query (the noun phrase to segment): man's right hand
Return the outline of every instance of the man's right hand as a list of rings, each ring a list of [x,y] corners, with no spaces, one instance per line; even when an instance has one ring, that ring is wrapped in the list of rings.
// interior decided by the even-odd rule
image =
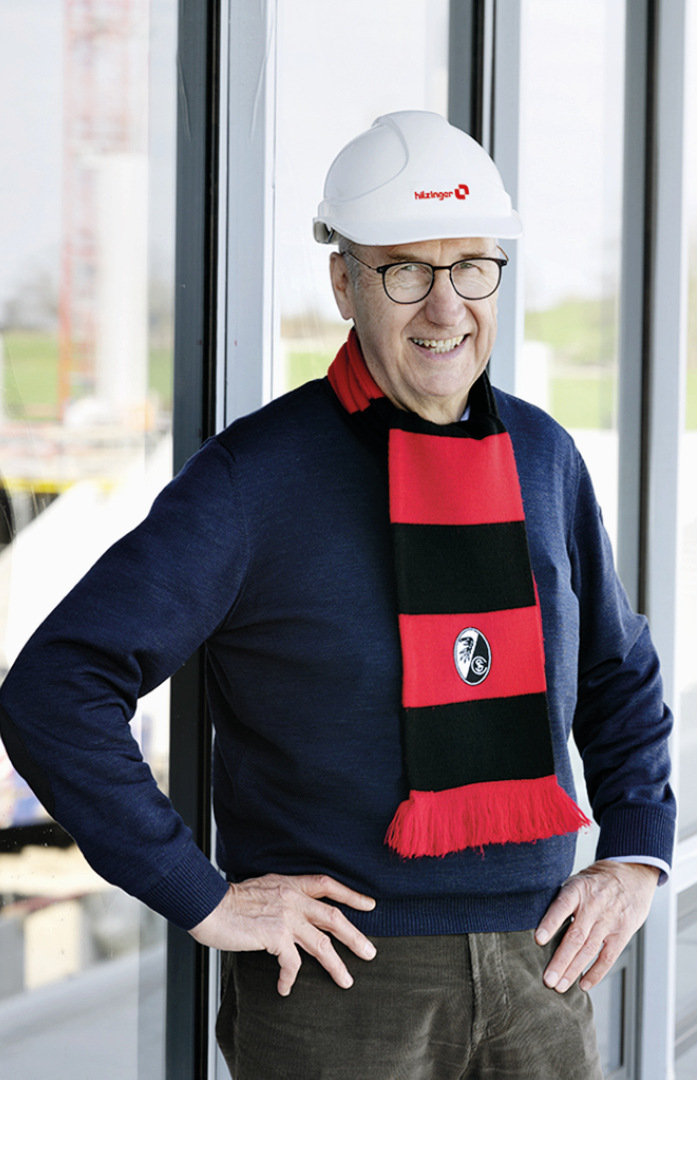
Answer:
[[[374,899],[358,893],[329,877],[321,875],[302,875],[298,876],[266,875],[230,885],[227,894],[215,909],[189,932],[198,943],[218,949],[233,951],[265,950],[278,957],[280,968],[278,991],[283,997],[290,993],[301,965],[300,947],[316,958],[340,987],[349,988],[354,980],[332,945],[332,935],[363,959],[372,959],[376,952],[372,943],[335,907],[319,900],[326,898],[360,910],[372,910],[376,904]]]

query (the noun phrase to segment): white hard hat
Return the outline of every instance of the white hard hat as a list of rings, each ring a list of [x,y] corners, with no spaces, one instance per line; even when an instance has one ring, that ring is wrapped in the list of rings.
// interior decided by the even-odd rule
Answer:
[[[424,111],[403,111],[379,117],[369,130],[345,145],[332,164],[325,180],[324,197],[313,223],[315,240],[331,244],[337,232],[357,244],[386,245],[437,239],[472,237],[517,239],[522,233],[522,225],[495,165],[484,149],[472,138],[436,113]]]

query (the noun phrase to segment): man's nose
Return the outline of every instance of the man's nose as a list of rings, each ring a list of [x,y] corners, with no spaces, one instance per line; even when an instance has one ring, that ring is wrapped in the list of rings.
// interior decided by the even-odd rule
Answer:
[[[442,324],[451,322],[462,317],[467,308],[468,302],[455,291],[450,275],[450,271],[446,268],[437,268],[434,273],[434,281],[429,294],[424,301],[428,318]]]

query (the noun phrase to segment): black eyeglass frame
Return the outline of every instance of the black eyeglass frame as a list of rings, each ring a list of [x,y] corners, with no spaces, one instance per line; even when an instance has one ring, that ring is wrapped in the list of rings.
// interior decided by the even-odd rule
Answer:
[[[503,268],[508,264],[508,258],[504,250],[500,249],[504,257],[493,257],[485,256],[479,257],[463,258],[447,266],[434,266],[426,262],[413,260],[395,262],[375,267],[368,264],[349,250],[345,251],[344,255],[350,257],[367,268],[380,274],[382,278],[383,288],[387,296],[393,303],[402,304],[415,304],[425,300],[431,291],[435,280],[435,272],[440,271],[448,271],[451,284],[457,295],[465,300],[485,300],[496,292],[501,282]],[[455,267],[474,261],[490,261],[498,266],[499,274],[496,285],[486,294],[476,297],[466,296],[458,290],[453,280],[452,271]],[[423,295],[412,301],[399,301],[390,295],[386,282],[386,275],[389,270],[406,265],[418,265],[431,270],[431,280],[427,290]]]

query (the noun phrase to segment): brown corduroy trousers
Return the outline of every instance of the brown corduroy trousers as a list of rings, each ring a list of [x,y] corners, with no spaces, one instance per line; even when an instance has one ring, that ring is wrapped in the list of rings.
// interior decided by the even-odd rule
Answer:
[[[222,997],[217,1026],[218,1041],[233,1079],[428,1080],[455,1079],[492,1080],[549,1080],[602,1079],[590,998],[576,984],[564,995],[548,989],[542,982],[543,971],[560,937],[544,947],[537,946],[532,931],[376,939],[377,957],[366,963],[339,944],[335,944],[355,981],[349,990],[340,989],[313,958],[305,956],[295,986],[285,999],[277,994],[278,961],[264,951],[223,955]]]

